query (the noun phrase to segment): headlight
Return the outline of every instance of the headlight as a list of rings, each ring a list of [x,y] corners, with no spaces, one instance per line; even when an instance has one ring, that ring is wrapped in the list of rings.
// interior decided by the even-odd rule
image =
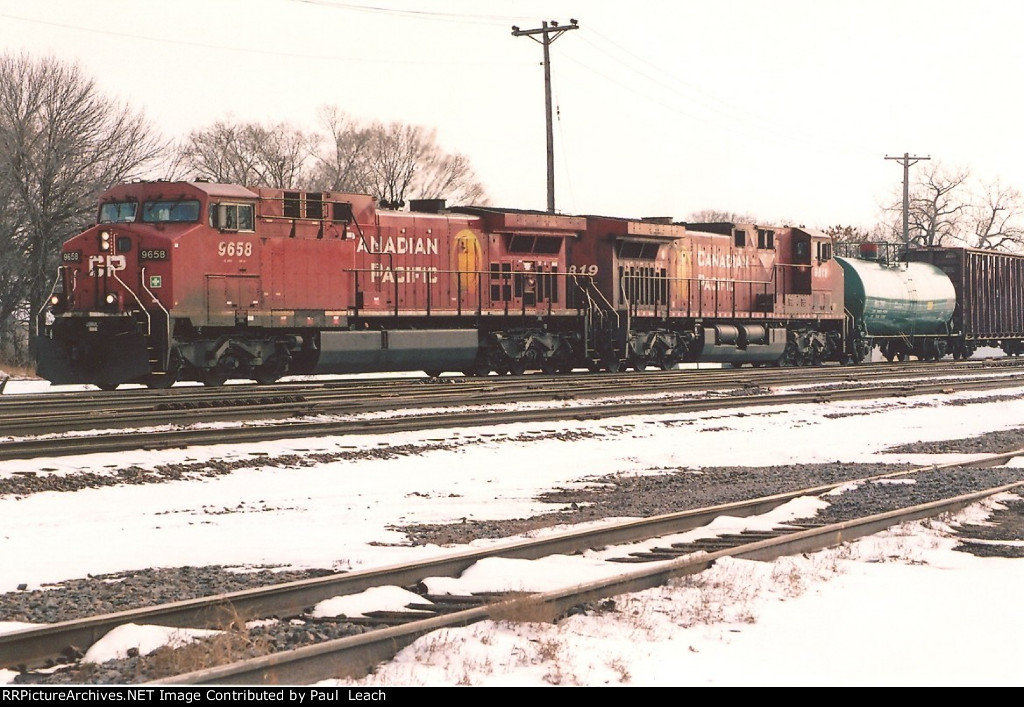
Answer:
[[[100,232],[100,246],[101,250],[105,251],[109,251],[111,247],[111,235],[109,231],[104,230]]]

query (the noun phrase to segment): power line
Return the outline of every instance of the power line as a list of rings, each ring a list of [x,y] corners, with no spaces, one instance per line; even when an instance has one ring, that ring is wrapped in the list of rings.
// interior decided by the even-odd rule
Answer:
[[[403,9],[328,0],[291,0],[298,3],[314,5],[334,9],[373,14],[379,14],[408,17],[427,20],[467,24],[502,24],[516,18],[509,16],[492,15],[484,14],[455,13],[432,11]]]
[[[27,17],[0,12],[0,18],[71,31],[125,39],[140,42],[152,42],[175,46],[192,47],[202,49],[254,55],[312,60],[332,60],[373,64],[418,65],[428,64],[465,66],[467,60],[462,56],[445,61],[426,59],[422,56],[406,59],[367,57],[358,55],[316,54],[304,52],[292,52],[249,46],[231,46],[220,44],[162,37],[130,31],[118,31]],[[475,60],[476,64],[494,64],[500,62],[486,62]]]

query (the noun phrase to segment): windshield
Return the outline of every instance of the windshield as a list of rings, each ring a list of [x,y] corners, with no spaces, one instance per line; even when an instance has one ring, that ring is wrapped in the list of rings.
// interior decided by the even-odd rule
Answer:
[[[131,222],[135,221],[138,204],[137,202],[114,202],[103,204],[100,208],[99,223]]]
[[[142,218],[143,222],[194,222],[199,219],[200,207],[198,200],[186,200],[184,201],[161,201],[145,202],[143,206]]]

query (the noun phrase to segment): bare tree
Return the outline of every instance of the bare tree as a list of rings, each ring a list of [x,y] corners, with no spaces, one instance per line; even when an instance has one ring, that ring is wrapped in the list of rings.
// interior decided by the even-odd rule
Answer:
[[[434,144],[433,132],[421,127],[394,122],[388,125],[377,122],[370,126],[370,147],[366,164],[366,175],[368,191],[379,198],[386,205],[399,206],[404,205],[406,196],[418,168]]]
[[[302,182],[307,179],[308,167],[317,138],[296,129],[289,129],[284,123],[266,128],[251,125],[245,134],[247,146],[250,151],[263,156],[260,165],[262,182],[268,185],[281,187]]]
[[[999,180],[989,183],[972,180],[967,169],[948,169],[940,163],[932,163],[928,169],[923,169],[911,187],[908,214],[909,244],[928,246],[962,246],[1015,251],[1024,250],[1024,195],[1016,188],[1003,185]],[[881,237],[871,239],[903,243],[902,224],[902,197],[894,194],[888,205],[883,210],[883,219],[874,232]]]
[[[999,181],[982,187],[980,195],[968,209],[968,220],[972,228],[974,243],[978,248],[1020,251],[1024,243],[1024,198],[1017,188],[1003,186]]]
[[[838,224],[824,229],[825,234],[833,238],[836,243],[852,243],[856,244],[873,241],[875,238],[872,234],[856,226],[845,226]]]
[[[37,59],[25,55],[0,55],[0,189],[8,201],[5,257],[14,258],[25,286],[22,292],[3,295],[18,300],[13,305],[31,313],[40,307],[55,276],[60,244],[92,220],[97,195],[110,185],[142,175],[144,167],[160,154],[162,144],[142,116],[100,94],[93,80],[85,76],[77,65],[66,64],[52,58]]]
[[[909,244],[929,246],[950,245],[963,241],[967,210],[971,199],[967,183],[970,175],[967,169],[948,169],[939,162],[929,162],[927,167],[922,166],[910,188],[908,211]],[[903,210],[902,190],[899,196],[894,195],[885,210],[885,240],[895,242],[903,240],[902,216]]]
[[[418,198],[434,199],[445,198],[448,203],[468,205],[484,205],[487,200],[485,189],[477,180],[467,157],[460,154],[448,154],[438,150],[430,150],[425,156],[421,165],[415,176],[411,191]]]
[[[0,320],[0,361],[24,366],[28,361],[27,346],[27,332],[24,327],[25,313],[24,295],[28,288],[28,278],[24,268],[24,260],[19,253],[26,239],[25,228],[14,195],[9,186],[11,182],[2,165],[0,165]]]
[[[757,219],[750,214],[712,209],[703,209],[691,213],[686,221],[693,223],[731,223],[744,224],[757,223]]]
[[[969,197],[963,194],[965,183],[970,175],[967,170],[946,170],[937,164],[933,168],[922,170],[923,178],[911,198],[909,213],[912,234],[911,240],[921,245],[949,245],[956,240],[960,232]]]
[[[325,191],[362,192],[369,190],[366,168],[370,146],[370,131],[361,126],[335,107],[326,106],[321,108],[320,114],[321,122],[330,134],[322,141],[327,145],[314,154],[315,165],[308,187]]]
[[[366,191],[380,198],[383,204],[398,208],[409,198],[443,198],[456,203],[485,203],[485,189],[477,180],[467,158],[461,155],[447,153],[436,143],[436,130],[394,122],[388,125],[377,122],[368,127],[369,142],[365,163]]]
[[[192,178],[202,178],[217,182],[284,188],[295,188],[309,179],[308,165],[312,158],[317,138],[285,123],[262,125],[255,123],[233,123],[225,120],[203,130],[193,131],[178,148],[178,170],[189,173]]]
[[[403,206],[407,198],[445,198],[456,203],[482,203],[485,198],[483,186],[478,182],[466,156],[444,152],[436,143],[436,131],[399,122],[362,124],[333,106],[321,107],[320,117],[327,134],[306,133],[282,123],[267,126],[223,120],[206,129],[191,133],[178,149],[176,162],[168,163],[174,174],[220,182],[258,186],[367,193],[379,198],[382,204],[394,207]]]

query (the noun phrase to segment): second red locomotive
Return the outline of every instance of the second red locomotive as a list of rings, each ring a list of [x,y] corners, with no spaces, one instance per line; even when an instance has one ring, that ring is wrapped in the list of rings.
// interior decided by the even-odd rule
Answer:
[[[157,181],[118,185],[101,195],[97,225],[67,240],[38,342],[39,374],[54,383],[93,383],[106,389],[131,381],[157,387],[188,379],[216,385],[234,377],[270,383],[283,375],[413,370],[481,375],[538,369],[548,372],[673,366],[691,361],[798,365],[861,359],[865,353],[850,344],[841,269],[826,235],[805,229],[737,224],[678,224],[667,220],[564,215],[479,207],[446,210],[438,199],[413,202],[409,211],[384,210],[368,195],[255,188],[204,182]]]

